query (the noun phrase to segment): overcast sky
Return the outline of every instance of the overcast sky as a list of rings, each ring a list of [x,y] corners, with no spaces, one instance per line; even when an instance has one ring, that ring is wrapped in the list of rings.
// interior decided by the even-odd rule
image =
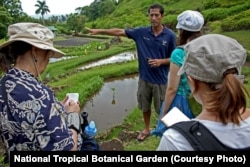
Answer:
[[[46,14],[53,15],[57,15],[74,13],[76,8],[86,6],[91,4],[95,0],[46,0],[46,3],[50,10],[50,11],[51,12]],[[38,8],[34,5],[37,4],[37,0],[20,0],[22,4],[22,7],[23,11],[29,15],[35,15],[35,10]],[[42,1],[44,0],[39,0]]]

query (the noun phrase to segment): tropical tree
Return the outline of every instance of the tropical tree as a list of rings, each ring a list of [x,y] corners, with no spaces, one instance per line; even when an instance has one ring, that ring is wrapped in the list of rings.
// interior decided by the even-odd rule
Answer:
[[[39,8],[34,12],[37,14],[41,14],[43,23],[43,25],[45,25],[44,16],[45,14],[50,13],[49,7],[47,5],[45,0],[44,1],[40,1],[38,0],[37,3],[36,5],[35,3],[35,7]]]
[[[76,13],[81,14],[82,12],[82,7],[77,7],[75,10]]]
[[[52,16],[48,18],[49,21],[54,24],[58,22],[59,20],[59,16],[52,15]]]
[[[12,21],[14,22],[18,22],[22,20],[22,16],[23,18],[25,15],[25,14],[22,9],[21,5],[21,1],[19,0],[0,0],[0,6],[4,7],[9,14],[13,19]]]
[[[103,15],[107,15],[111,13],[115,10],[115,5],[116,1],[112,0],[108,0],[101,2],[99,6],[99,11],[98,9],[99,13],[99,17]]]
[[[102,17],[109,14],[113,12],[118,4],[119,1],[117,0],[95,0],[88,6],[82,7],[82,9],[78,8],[77,9],[78,13],[79,11],[84,14],[85,14],[88,19],[88,21],[93,21],[97,19],[98,17]]]
[[[12,17],[16,17],[21,14],[23,14],[23,10],[22,9],[20,0],[0,0],[0,6],[2,6],[6,8],[9,13]]]
[[[67,25],[70,30],[77,34],[77,33],[81,32],[81,31],[84,27],[86,21],[86,17],[83,15],[79,15],[76,13],[72,14],[71,13],[67,19]]]
[[[0,21],[1,19],[0,26],[0,39],[1,39],[7,36],[7,28],[9,24],[13,21],[12,18],[8,12],[7,9],[1,6],[0,7]]]
[[[67,15],[61,15],[60,20],[61,22],[65,22],[67,19]]]

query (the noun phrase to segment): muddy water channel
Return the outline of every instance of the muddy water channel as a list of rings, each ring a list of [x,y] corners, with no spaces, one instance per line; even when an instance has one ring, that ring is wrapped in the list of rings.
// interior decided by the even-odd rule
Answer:
[[[86,102],[82,110],[87,112],[89,116],[88,119],[95,121],[99,132],[102,132],[108,130],[114,126],[118,124],[122,123],[123,119],[137,106],[137,101],[136,97],[138,77],[137,75],[132,75],[128,76],[106,80],[103,86],[100,91],[93,96],[90,100]],[[108,64],[124,62],[133,60],[137,59],[136,51],[129,51],[112,56],[108,58],[97,61],[83,66],[79,68],[83,70],[99,66]],[[64,57],[60,59],[50,59],[50,63],[70,59],[76,57]]]
[[[122,123],[123,119],[137,106],[137,101],[136,97],[138,77],[137,75],[130,75],[128,76],[106,80],[103,86],[100,91],[93,96],[90,100],[86,102],[82,110],[87,112],[89,116],[88,119],[90,120],[94,120],[99,131],[102,132],[108,130],[114,126],[118,124]],[[98,66],[115,63],[129,61],[137,59],[135,51],[126,52],[115,55],[108,58],[97,61],[80,67],[83,70]]]
[[[106,80],[104,85],[101,90],[90,99],[84,106],[82,110],[87,112],[89,116],[89,120],[95,120],[99,132],[105,131],[111,128],[115,125],[122,123],[123,119],[137,106],[137,101],[136,96],[138,77],[137,75],[131,75],[122,78],[118,78],[114,79]]]
[[[79,69],[88,69],[93,67],[98,66],[109,64],[124,62],[134,60],[137,58],[135,53],[133,52],[124,52],[126,53],[121,53],[110,57],[102,60],[96,61],[98,62],[91,63],[87,65],[85,65]]]

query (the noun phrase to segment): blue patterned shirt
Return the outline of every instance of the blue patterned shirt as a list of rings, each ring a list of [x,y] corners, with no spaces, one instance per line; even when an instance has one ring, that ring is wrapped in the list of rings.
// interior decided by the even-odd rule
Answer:
[[[6,75],[6,80],[5,84],[7,95],[9,109],[7,106],[3,98],[2,85],[0,85],[0,124],[1,134],[8,149],[8,151],[27,151],[25,150],[37,151],[41,150],[48,151],[71,150],[73,147],[74,143],[71,130],[67,126],[65,117],[67,116],[64,106],[57,100],[50,89],[41,83],[30,73],[15,68],[11,68]]]

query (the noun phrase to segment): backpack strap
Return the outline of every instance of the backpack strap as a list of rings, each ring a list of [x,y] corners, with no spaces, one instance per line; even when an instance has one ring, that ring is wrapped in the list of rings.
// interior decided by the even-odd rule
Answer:
[[[169,127],[176,130],[184,136],[191,145],[195,151],[219,151],[234,150],[234,149],[225,145],[217,139],[217,138],[213,133],[212,134],[208,128],[198,121],[192,121],[194,120],[190,121],[185,121],[177,123]]]
[[[185,44],[183,45],[179,45],[175,48],[179,48],[184,50]]]

